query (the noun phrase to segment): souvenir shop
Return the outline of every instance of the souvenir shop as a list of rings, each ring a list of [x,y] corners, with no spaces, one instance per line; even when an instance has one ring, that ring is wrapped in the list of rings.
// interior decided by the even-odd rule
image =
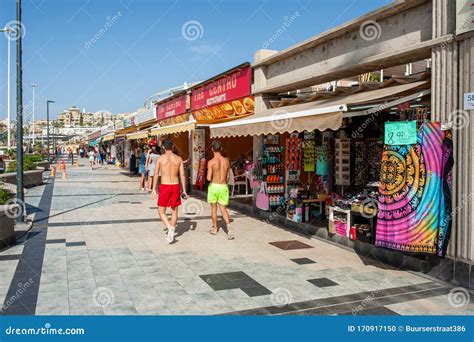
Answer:
[[[206,160],[212,159],[213,155],[211,147],[212,141],[209,126],[213,124],[236,121],[249,117],[254,114],[254,99],[251,93],[252,72],[249,63],[243,63],[195,86],[190,89],[190,109],[196,123],[196,127],[192,133],[192,182],[197,188],[204,189],[205,181]],[[222,154],[231,161],[231,172],[229,184],[232,196],[248,197],[252,196],[249,168],[252,162],[253,152],[253,138],[249,136],[230,138],[223,137],[220,141],[223,149]]]
[[[128,167],[131,173],[138,174],[138,167],[140,155],[141,152],[144,151],[145,146],[150,147],[156,145],[156,139],[150,136],[150,130],[156,122],[155,118],[150,119],[142,122],[137,122],[136,126],[134,127],[134,131],[126,134],[126,141],[130,144],[131,154],[130,152]],[[137,119],[139,118],[137,115]]]
[[[258,184],[255,203],[256,208],[283,216],[289,221],[308,224],[327,229],[329,236],[336,235],[346,238],[401,251],[444,255],[449,234],[451,203],[451,171],[453,163],[451,132],[438,122],[430,122],[430,73],[424,73],[414,76],[391,77],[383,82],[363,82],[349,88],[331,91],[313,92],[304,96],[288,96],[272,103],[273,108],[236,122],[211,125],[211,135],[215,137],[258,136],[254,148],[260,152],[252,168],[252,177]]]

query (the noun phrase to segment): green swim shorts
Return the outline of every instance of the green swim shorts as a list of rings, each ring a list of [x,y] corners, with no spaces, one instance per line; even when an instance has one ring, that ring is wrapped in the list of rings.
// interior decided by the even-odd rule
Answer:
[[[229,203],[229,192],[228,185],[226,184],[220,184],[210,183],[208,187],[208,191],[207,202],[211,204],[213,204],[218,203],[218,204],[227,206]]]

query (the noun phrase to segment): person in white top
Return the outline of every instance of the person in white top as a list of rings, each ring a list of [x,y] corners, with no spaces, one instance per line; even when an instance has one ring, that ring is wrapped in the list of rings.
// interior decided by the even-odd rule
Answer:
[[[95,170],[94,169],[95,153],[93,149],[90,149],[87,155],[88,155],[89,159],[89,163],[91,168],[91,170]]]
[[[157,151],[156,146],[152,146],[150,155],[149,156],[147,161],[148,169],[148,191],[154,190],[153,187],[155,174],[155,170],[156,162],[159,156]]]

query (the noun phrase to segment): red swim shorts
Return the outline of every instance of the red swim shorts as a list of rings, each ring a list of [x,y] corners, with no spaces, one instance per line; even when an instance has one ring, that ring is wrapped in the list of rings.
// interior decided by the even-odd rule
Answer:
[[[170,207],[173,209],[181,205],[180,188],[180,184],[159,184],[158,205],[160,207]]]

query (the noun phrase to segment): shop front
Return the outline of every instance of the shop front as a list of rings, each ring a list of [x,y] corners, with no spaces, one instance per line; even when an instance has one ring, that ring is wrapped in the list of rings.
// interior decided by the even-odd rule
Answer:
[[[131,141],[126,139],[126,135],[131,133],[136,132],[135,120],[134,117],[131,117],[118,122],[115,124],[116,130],[114,133],[114,139],[112,144],[110,150],[111,159],[115,160],[115,165],[124,168],[130,168],[130,157],[132,150],[132,146]]]
[[[150,134],[153,136],[158,137],[158,144],[161,145],[161,142],[165,139],[169,139],[173,142],[175,150],[174,152],[187,161],[189,158],[189,136],[190,132],[195,126],[195,122],[188,111],[189,107],[189,101],[187,91],[181,91],[166,100],[156,103],[155,112],[158,125],[151,130]]]
[[[430,121],[431,76],[428,70],[417,75],[391,77],[379,82],[362,82],[348,89],[337,89],[282,96],[271,103],[273,107],[242,120],[210,125],[211,138],[231,138],[254,135],[255,165],[252,171],[252,179],[258,182],[254,204],[257,209],[268,214],[263,217],[283,220],[307,233],[324,237],[351,247],[357,242],[403,252],[443,256],[446,250],[450,227],[449,223],[453,156],[450,130],[436,122]]]
[[[254,99],[251,93],[252,71],[249,63],[243,63],[191,88],[191,111],[196,123],[196,128],[192,134],[192,183],[200,189],[204,189],[205,179],[205,162],[213,157],[211,146],[212,141],[209,126],[214,124],[239,120],[249,117],[254,114]],[[252,196],[250,177],[249,171],[252,164],[253,150],[253,141],[251,137],[245,136],[243,137],[231,138],[223,137],[219,139],[223,148],[223,153],[231,162],[232,173],[230,178],[231,194],[235,197],[241,197]]]

